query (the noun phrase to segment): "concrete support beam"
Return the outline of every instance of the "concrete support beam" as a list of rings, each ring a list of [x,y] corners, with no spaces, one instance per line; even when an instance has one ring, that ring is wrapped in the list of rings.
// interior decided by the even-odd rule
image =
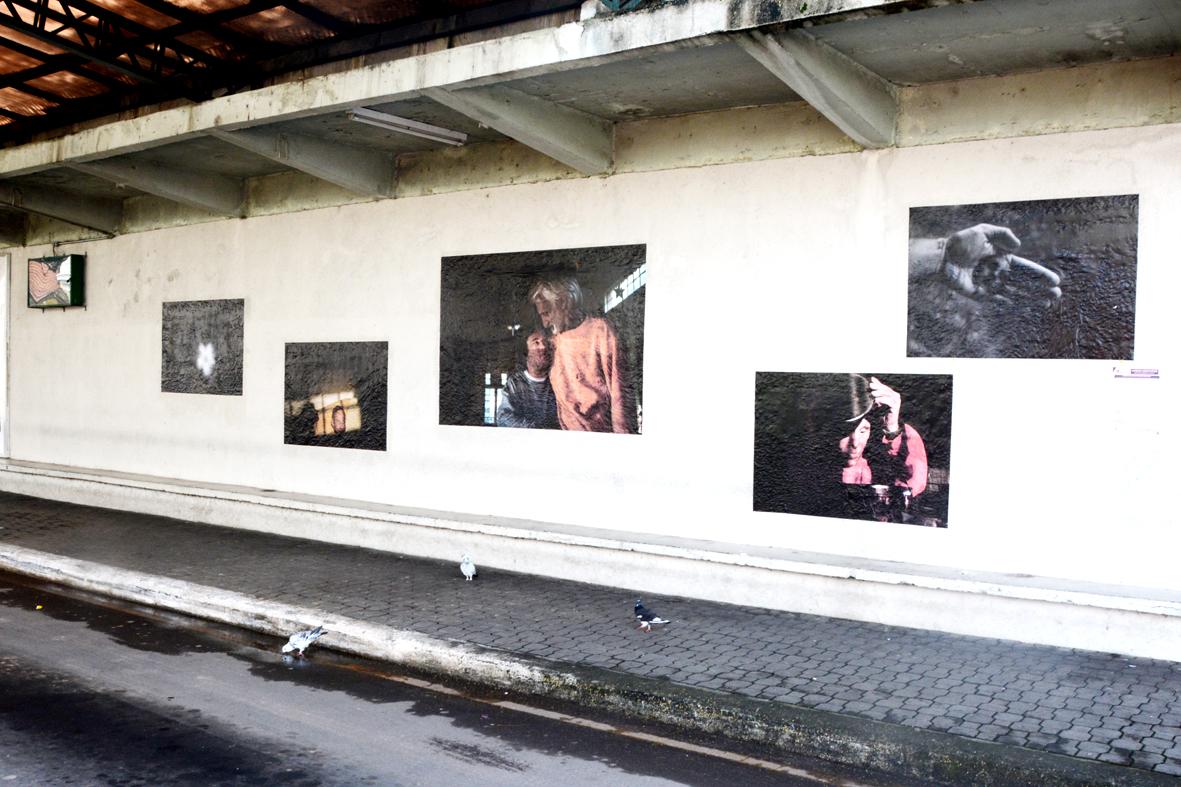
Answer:
[[[40,187],[22,186],[0,183],[0,206],[7,206],[20,211],[48,217],[112,235],[118,232],[122,221],[122,202],[118,200],[84,197],[73,193]]]
[[[756,60],[854,140],[866,148],[882,148],[895,145],[898,120],[898,99],[894,85],[802,30],[792,30],[774,34],[754,30],[737,35],[734,40]]]
[[[114,160],[69,163],[72,169],[95,176],[182,204],[226,216],[242,216],[244,209],[244,188],[241,180],[215,174],[190,171],[178,171],[172,168],[150,163],[136,163]]]
[[[26,221],[24,213],[14,212],[0,212],[0,247],[17,246],[25,246],[26,232]]]
[[[614,159],[614,143],[613,124],[609,121],[502,86],[458,90],[432,88],[423,92],[431,99],[492,128],[585,174],[592,175],[604,173],[611,169]]]
[[[279,132],[258,128],[250,128],[237,131],[211,130],[210,135],[225,142],[330,183],[357,194],[375,197],[393,196],[396,162],[393,155],[375,150],[336,144],[309,136]]]

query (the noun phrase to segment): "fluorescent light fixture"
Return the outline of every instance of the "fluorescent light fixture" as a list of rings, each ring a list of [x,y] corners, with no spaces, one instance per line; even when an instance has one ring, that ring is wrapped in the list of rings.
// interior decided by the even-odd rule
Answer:
[[[427,139],[433,141],[456,146],[464,144],[467,139],[467,134],[358,106],[346,112],[349,119],[387,130]]]

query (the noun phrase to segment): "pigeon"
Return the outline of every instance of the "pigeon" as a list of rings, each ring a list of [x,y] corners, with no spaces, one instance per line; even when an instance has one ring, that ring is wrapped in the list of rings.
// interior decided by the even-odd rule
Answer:
[[[653,625],[660,625],[667,624],[671,622],[656,615],[650,610],[644,606],[641,600],[637,599],[634,608],[635,617],[639,624],[639,628],[650,634]]]
[[[296,650],[298,656],[302,657],[305,650],[326,633],[320,625],[315,628],[304,630],[291,635],[286,643],[282,648],[282,653],[286,654]]]
[[[471,581],[478,573],[476,566],[468,555],[463,555],[460,567],[460,571],[465,577],[467,581]]]

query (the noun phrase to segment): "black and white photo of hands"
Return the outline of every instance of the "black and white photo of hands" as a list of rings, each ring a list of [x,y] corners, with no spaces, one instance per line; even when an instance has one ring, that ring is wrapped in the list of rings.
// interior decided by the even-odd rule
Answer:
[[[1061,276],[1043,265],[1015,254],[1022,242],[1011,229],[993,224],[981,223],[955,232],[946,239],[943,250],[942,271],[948,286],[964,295],[977,299],[1010,302],[1021,299],[1039,301],[1046,307],[1061,299]]]

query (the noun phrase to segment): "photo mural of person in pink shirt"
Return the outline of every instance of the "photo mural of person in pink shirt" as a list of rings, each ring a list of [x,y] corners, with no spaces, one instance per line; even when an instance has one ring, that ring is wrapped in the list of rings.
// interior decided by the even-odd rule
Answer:
[[[558,420],[563,430],[636,434],[636,415],[624,352],[615,328],[607,319],[587,315],[582,288],[575,278],[566,276],[543,279],[532,287],[528,296],[544,328],[553,337],[553,359],[549,377],[557,402]]]
[[[950,375],[786,372],[756,372],[755,380],[754,510],[946,528],[949,504],[952,379]]]
[[[873,375],[867,379],[855,374],[853,378],[865,389],[857,392],[851,397],[858,400],[857,413],[845,423],[855,422],[851,432],[839,440],[839,448],[846,461],[840,472],[843,484],[882,484],[906,488],[912,496],[921,495],[927,487],[928,463],[925,445],[919,432],[911,425],[901,421],[902,396]]]

